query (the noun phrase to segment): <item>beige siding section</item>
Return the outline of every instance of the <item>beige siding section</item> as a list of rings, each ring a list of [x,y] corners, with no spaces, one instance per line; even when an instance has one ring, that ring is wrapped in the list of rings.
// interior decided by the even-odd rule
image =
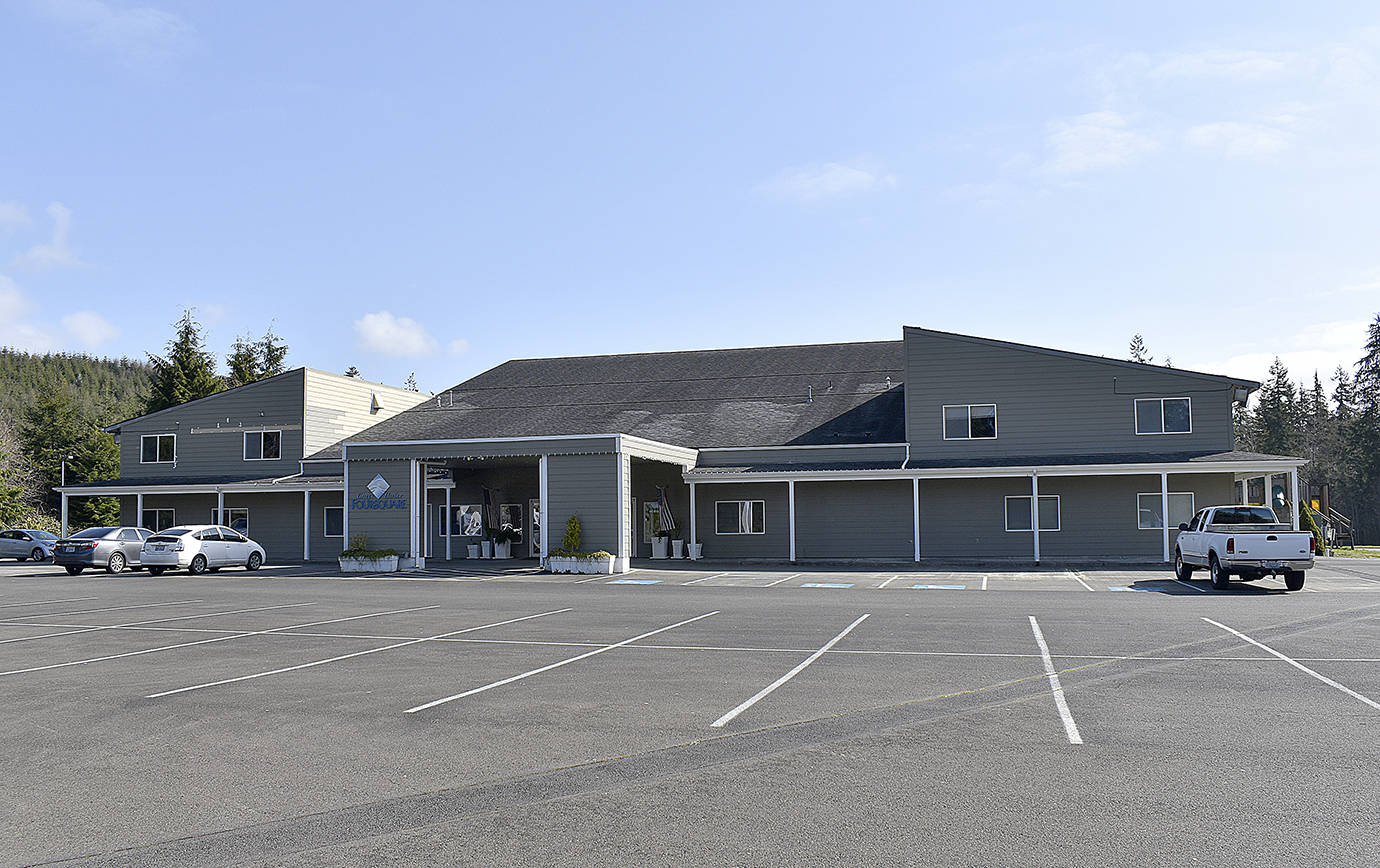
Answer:
[[[310,455],[431,398],[423,394],[312,369],[305,369],[304,441],[306,454]],[[376,412],[371,411],[373,392],[378,392],[382,407]]]

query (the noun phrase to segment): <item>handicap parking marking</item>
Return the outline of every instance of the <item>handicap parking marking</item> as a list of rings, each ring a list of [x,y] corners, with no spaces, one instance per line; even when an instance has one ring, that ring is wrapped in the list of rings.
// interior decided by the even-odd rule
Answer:
[[[839,589],[852,588],[855,583],[803,583],[800,587],[809,588],[830,588]]]
[[[642,585],[648,585],[657,584],[662,581],[658,579],[617,579],[606,582],[608,584],[619,584]]]
[[[911,589],[940,590],[966,590],[966,585],[953,585],[931,584],[912,584]]]

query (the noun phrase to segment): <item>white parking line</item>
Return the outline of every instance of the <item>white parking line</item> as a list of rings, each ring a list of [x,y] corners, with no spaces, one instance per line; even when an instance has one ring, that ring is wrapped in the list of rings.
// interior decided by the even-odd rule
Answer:
[[[571,611],[569,608],[560,609],[457,630],[441,634],[404,641],[382,647],[360,651],[287,667],[165,691],[149,695],[145,698],[159,698],[181,693],[315,667],[326,664],[396,649],[424,642],[442,639],[449,637]]]
[[[988,590],[988,582],[989,576],[983,573],[981,585],[981,590],[984,591]]]
[[[894,581],[900,577],[897,575],[893,575],[881,584],[877,589],[883,589],[885,588]]]
[[[712,723],[710,727],[721,728],[793,678],[845,637],[860,624],[869,617],[869,612],[860,617],[804,660],[771,684]]]
[[[574,582],[574,584],[580,584],[598,581],[606,577],[603,575],[597,575],[586,579],[581,579]]]
[[[275,609],[300,607],[313,604],[307,603],[283,605],[189,615],[184,615],[110,625],[100,625],[66,630],[59,632],[0,640],[0,644],[5,644],[66,636],[145,625],[226,615],[270,610]],[[36,625],[61,627],[66,625]]]
[[[411,714],[508,684],[570,664],[632,643],[703,619],[718,614],[716,610],[615,643],[603,646],[596,649],[573,657],[457,694],[428,702],[406,710],[405,713]]]
[[[1200,593],[1206,593],[1205,589],[1196,586],[1180,579],[1176,578],[1170,580],[1196,591]]]
[[[56,604],[70,602],[86,601],[98,599],[97,597],[85,597],[81,598],[69,598],[54,600],[50,600],[36,601],[24,603],[13,603],[0,605],[0,608],[8,608],[37,605]]]
[[[54,617],[69,615],[93,613],[98,612],[148,608],[201,602],[200,599],[185,600],[145,604],[104,607],[84,610],[74,610],[46,613],[26,613],[22,616],[14,616],[0,619],[0,623],[6,620],[13,620],[20,617],[27,618]]]
[[[250,631],[208,639],[163,646],[135,651],[61,663],[0,672],[0,677],[61,668],[149,654],[167,650],[210,644],[235,639],[268,634],[283,631],[327,624],[358,620],[366,618],[437,608],[436,606],[428,606],[372,613],[356,616],[305,623],[266,630]],[[308,603],[300,605],[312,605]]]
[[[1286,662],[1298,669],[1379,711],[1380,703],[1349,688],[1332,679],[1325,676],[1272,648],[1234,629],[1207,617],[1202,617],[1204,621],[1222,629]]]
[[[796,574],[792,574],[785,577],[768,583],[765,587],[773,587],[780,584],[795,578],[799,578],[802,574],[798,573]]]
[[[1029,621],[1044,664],[1046,676],[1049,680],[1056,706],[1064,726],[1070,744],[1082,744],[1083,740],[1066,701],[1063,689],[1052,661],[1046,641],[1034,616],[1029,616]]]
[[[1088,591],[1094,591],[1094,588],[1089,585],[1078,573],[1072,570],[1066,569],[1065,572],[1074,579]]]
[[[682,585],[692,585],[697,583],[724,576],[729,575],[728,571],[706,576],[680,583]]]

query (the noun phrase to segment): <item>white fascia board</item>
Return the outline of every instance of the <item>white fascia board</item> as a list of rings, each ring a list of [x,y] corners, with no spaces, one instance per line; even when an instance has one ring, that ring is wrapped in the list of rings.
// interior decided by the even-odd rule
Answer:
[[[1296,468],[1308,462],[1302,459],[1288,461],[1249,463],[1240,462],[1119,464],[1115,465],[1033,465],[1027,466],[952,468],[924,470],[804,471],[775,471],[771,473],[707,473],[703,471],[688,471],[683,474],[686,481],[701,483],[781,482],[793,480],[829,480],[946,479],[1045,476],[1094,476],[1139,475],[1234,472],[1238,473],[1275,472]]]
[[[567,440],[611,439],[621,436],[613,432],[606,434],[546,435],[511,437],[465,438],[387,441],[343,441],[342,450],[352,445],[364,447],[373,446],[392,446],[493,443],[524,442],[552,440],[556,441]]]
[[[891,447],[895,448],[910,447],[908,442],[895,442],[893,443],[851,443],[804,445],[777,445],[730,447],[702,447],[697,451],[704,452],[745,451],[790,450],[836,449],[847,448],[878,448]]]
[[[661,456],[668,455],[677,459],[682,464],[688,467],[693,467],[697,462],[699,450],[692,448],[679,446],[632,435],[619,434],[618,436],[619,449],[637,457],[652,458],[648,453],[658,453],[654,460],[661,460]]]
[[[96,489],[68,487],[53,487],[53,491],[73,496],[107,496],[165,494],[200,494],[260,492],[264,493],[314,491],[343,491],[343,482],[315,483],[278,483],[257,485],[237,483],[230,483],[218,485],[198,484],[107,487]]]

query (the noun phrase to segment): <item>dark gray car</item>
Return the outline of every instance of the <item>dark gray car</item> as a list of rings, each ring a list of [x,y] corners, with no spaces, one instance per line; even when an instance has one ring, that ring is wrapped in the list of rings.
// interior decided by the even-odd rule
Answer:
[[[110,573],[119,573],[128,568],[138,568],[144,540],[153,535],[152,531],[143,528],[127,527],[98,527],[84,530],[64,539],[58,540],[53,550],[55,564],[64,566],[69,575],[77,575],[87,568],[103,568]]]

